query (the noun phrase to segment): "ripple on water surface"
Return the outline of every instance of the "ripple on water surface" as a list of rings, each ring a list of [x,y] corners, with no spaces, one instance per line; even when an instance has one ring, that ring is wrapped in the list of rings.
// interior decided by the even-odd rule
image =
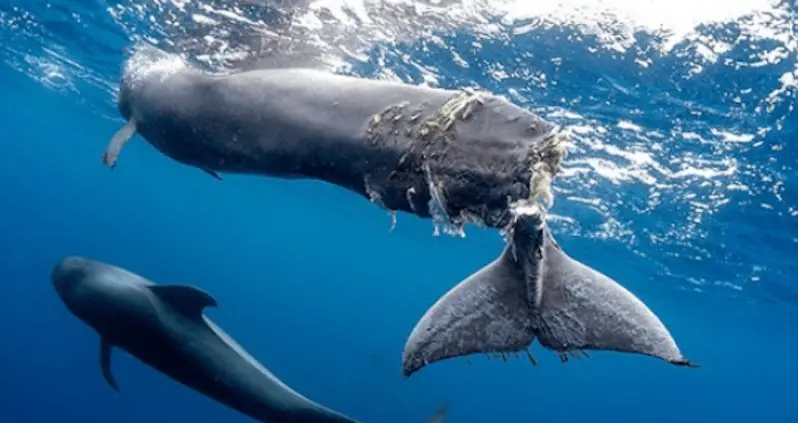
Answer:
[[[796,9],[788,3],[764,0],[649,1],[623,0],[512,1],[508,0],[418,1],[299,0],[108,1],[101,9],[96,2],[63,1],[15,3],[0,10],[1,48],[6,65],[31,77],[50,89],[76,95],[84,105],[105,118],[119,120],[113,101],[124,50],[137,42],[146,42],[180,54],[195,65],[219,72],[236,67],[292,65],[312,66],[362,76],[438,86],[488,89],[570,128],[574,144],[555,184],[556,197],[552,220],[555,230],[573,237],[598,238],[618,242],[657,266],[659,275],[673,278],[680,286],[699,291],[718,288],[729,294],[748,289],[769,297],[798,298],[794,288],[778,284],[797,269],[790,253],[798,248],[797,147],[788,141],[796,136],[795,107],[798,94],[798,42],[795,35]]]

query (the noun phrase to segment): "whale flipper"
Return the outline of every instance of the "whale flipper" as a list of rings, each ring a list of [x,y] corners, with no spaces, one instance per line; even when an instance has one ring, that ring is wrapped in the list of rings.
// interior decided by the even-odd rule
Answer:
[[[694,365],[683,357],[670,333],[652,311],[635,296],[612,279],[567,256],[557,244],[538,211],[517,215],[510,229],[507,245],[499,258],[467,278],[448,292],[429,309],[413,329],[403,352],[403,374],[407,377],[429,364],[443,359],[479,353],[507,353],[525,350],[537,336],[542,346],[562,354],[590,349],[636,353],[656,357],[677,365]]]
[[[209,306],[214,307],[218,306],[216,300],[204,291],[196,287],[187,285],[152,285],[148,287],[159,299],[168,304],[175,310],[189,317],[193,318],[200,319],[204,308]]]
[[[112,169],[116,166],[116,163],[123,147],[136,133],[136,121],[131,118],[123,127],[114,134],[106,148],[102,157],[103,159],[103,163]]]
[[[111,371],[111,351],[112,347],[106,338],[102,337],[100,341],[100,363],[101,369],[103,376],[106,381],[115,391],[119,392],[119,389]]]

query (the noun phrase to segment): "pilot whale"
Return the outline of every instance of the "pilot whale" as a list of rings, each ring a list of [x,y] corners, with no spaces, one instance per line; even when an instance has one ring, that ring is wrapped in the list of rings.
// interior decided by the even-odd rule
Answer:
[[[125,62],[118,95],[118,109],[127,122],[111,139],[103,155],[103,163],[112,168],[117,165],[121,149],[137,133],[166,156],[220,178],[220,173],[252,174],[270,177],[315,179],[348,189],[394,212],[400,211],[438,220],[446,227],[457,228],[468,222],[495,228],[507,226],[510,204],[542,192],[534,187],[557,172],[568,137],[552,124],[501,97],[486,93],[443,89],[340,75],[320,70],[293,68],[256,69],[225,74],[212,74],[192,68],[175,57],[154,48],[140,48]]]
[[[168,285],[156,284],[138,275],[118,267],[85,258],[72,256],[62,259],[52,270],[51,279],[55,289],[69,311],[100,334],[100,364],[103,377],[112,388],[119,390],[111,371],[111,352],[114,347],[120,348],[174,380],[240,412],[258,421],[274,423],[352,423],[356,421],[344,415],[315,403],[293,390],[260,364],[203,313],[205,307],[216,306],[216,301],[204,291],[190,285]]]

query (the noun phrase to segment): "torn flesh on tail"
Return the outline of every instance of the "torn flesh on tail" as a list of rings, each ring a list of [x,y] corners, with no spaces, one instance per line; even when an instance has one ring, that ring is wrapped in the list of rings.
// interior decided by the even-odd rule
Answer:
[[[122,149],[129,140],[135,135],[136,129],[136,124],[135,120],[131,119],[119,130],[112,137],[103,154],[103,164],[113,169],[115,166]]]
[[[390,208],[413,213],[432,220],[434,235],[444,234],[465,237],[464,225],[471,224],[479,227],[504,228],[509,222],[511,206],[514,202],[540,200],[551,203],[550,183],[559,171],[569,143],[570,132],[512,104],[507,100],[486,92],[454,92],[442,105],[426,110],[422,104],[397,103],[374,115],[368,123],[366,137],[370,144],[386,151],[394,150],[397,138],[403,142],[396,163],[388,164],[383,171],[370,174],[364,184],[369,200],[379,198],[386,201],[377,203]]]
[[[435,303],[418,322],[408,339],[403,354],[403,374],[407,377],[429,364],[449,358],[481,353],[490,355],[497,353],[503,358],[508,354],[527,349],[535,338],[545,347],[558,353],[563,361],[567,361],[569,354],[575,357],[587,350],[602,350],[641,354],[659,358],[675,365],[696,366],[683,356],[670,333],[657,316],[639,299],[612,279],[566,255],[555,241],[544,222],[541,210],[531,207],[517,213],[508,233],[508,242],[500,257],[459,283]]]

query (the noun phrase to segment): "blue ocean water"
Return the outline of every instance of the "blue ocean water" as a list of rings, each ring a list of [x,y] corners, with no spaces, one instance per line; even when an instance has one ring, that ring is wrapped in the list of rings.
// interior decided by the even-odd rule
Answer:
[[[0,139],[0,276],[0,423],[52,422],[244,422],[248,419],[181,386],[117,350],[112,367],[122,393],[111,390],[100,376],[98,336],[68,313],[48,281],[52,265],[64,255],[83,255],[121,266],[160,283],[191,283],[208,291],[220,304],[206,313],[283,381],[312,399],[365,422],[423,422],[440,403],[451,405],[446,422],[679,422],[794,421],[798,363],[789,356],[798,346],[798,264],[798,146],[798,44],[794,1],[651,2],[644,8],[622,1],[543,2],[522,13],[525,2],[480,1],[408,6],[411,2],[312,2],[263,8],[263,1],[0,1]],[[614,278],[646,302],[666,324],[687,357],[701,365],[699,369],[678,368],[650,358],[616,353],[591,353],[591,358],[562,365],[556,355],[535,345],[536,368],[524,360],[455,359],[433,364],[406,380],[400,376],[401,351],[413,325],[437,297],[498,255],[504,244],[496,231],[466,227],[466,238],[432,235],[432,222],[401,213],[394,231],[388,213],[345,191],[319,183],[226,175],[223,182],[166,158],[140,139],[130,142],[113,172],[99,162],[107,141],[124,124],[115,109],[114,93],[126,47],[148,41],[216,70],[282,58],[350,74],[455,88],[476,87],[492,91],[573,130],[574,145],[556,182],[553,231],[567,253]]]

